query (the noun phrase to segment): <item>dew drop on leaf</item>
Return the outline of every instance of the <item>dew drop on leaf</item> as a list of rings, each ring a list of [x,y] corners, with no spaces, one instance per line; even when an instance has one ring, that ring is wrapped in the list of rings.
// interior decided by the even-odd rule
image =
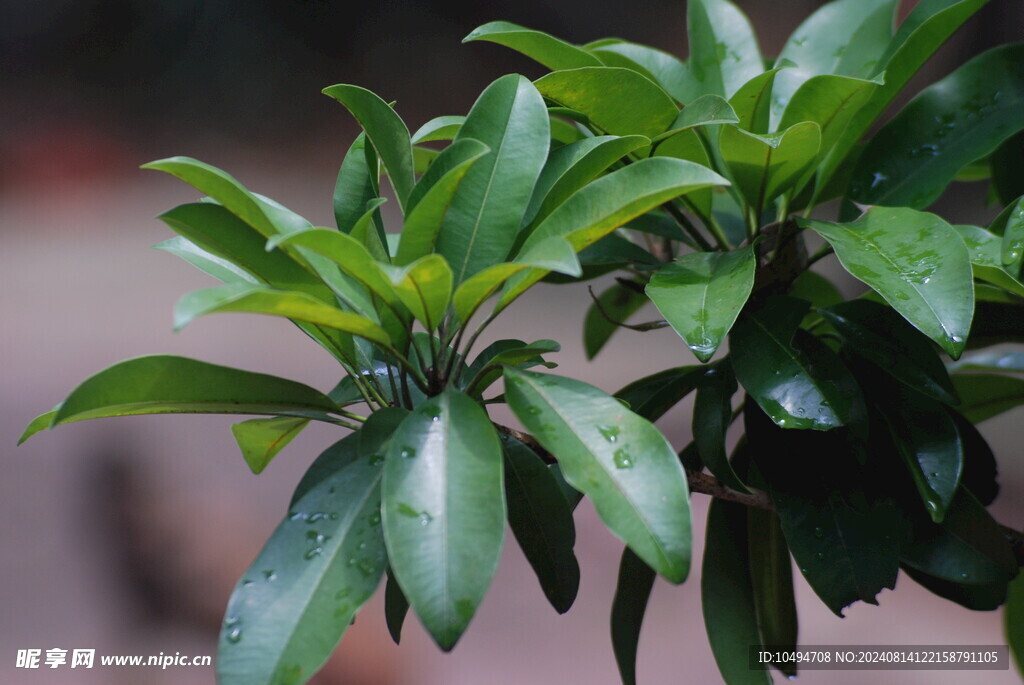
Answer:
[[[624,449],[620,448],[615,451],[613,455],[613,461],[616,467],[620,469],[628,469],[633,467],[634,463],[634,458]]]

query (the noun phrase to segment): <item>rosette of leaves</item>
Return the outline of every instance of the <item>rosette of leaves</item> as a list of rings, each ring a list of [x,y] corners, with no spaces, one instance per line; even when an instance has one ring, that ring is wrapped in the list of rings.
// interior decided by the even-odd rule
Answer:
[[[795,645],[797,636],[790,558],[824,603],[838,615],[855,600],[875,603],[879,590],[894,587],[900,570],[939,596],[977,610],[1001,607],[1021,559],[1019,534],[996,523],[985,508],[997,494],[995,457],[975,425],[1024,402],[1020,353],[1002,348],[961,358],[965,351],[1022,340],[1024,213],[1019,171],[1024,99],[1024,44],[993,47],[922,90],[896,112],[891,106],[924,62],[987,0],[928,0],[917,4],[897,26],[898,0],[838,0],[821,6],[796,29],[774,60],[762,55],[750,23],[735,5],[724,0],[687,1],[688,58],[613,37],[579,45],[510,22],[485,23],[466,38],[514,48],[550,70],[534,84],[576,137],[562,149],[583,148],[600,135],[645,136],[651,143],[628,153],[631,160],[682,159],[710,168],[731,181],[668,201],[580,253],[584,279],[616,272],[616,279],[595,297],[583,329],[587,353],[594,357],[619,327],[643,331],[670,325],[699,362],[638,379],[618,393],[635,411],[654,421],[694,389],[693,443],[679,452],[695,488],[717,495],[709,515],[702,587],[708,636],[723,676],[728,683],[770,682],[768,671],[748,669],[748,650],[759,645]],[[654,573],[627,551],[612,617],[613,640],[624,682],[635,682],[636,643]],[[953,225],[927,209],[956,182],[989,181],[991,198],[1006,209],[988,226]],[[831,256],[868,291],[849,300],[815,266]],[[1019,651],[1024,619],[1011,603],[1009,637]],[[629,321],[649,299],[663,318],[641,324]]]
[[[659,205],[729,183],[707,166],[680,159],[629,156],[652,142],[645,135],[598,135],[577,146],[565,144],[549,106],[529,79],[510,74],[487,86],[466,116],[433,120],[413,134],[390,104],[359,86],[335,85],[324,92],[345,106],[363,128],[342,161],[333,198],[337,227],[314,226],[296,213],[249,189],[218,168],[179,156],[144,165],[182,179],[205,196],[159,217],[177,236],[157,246],[182,258],[223,283],[182,297],[175,309],[176,329],[207,313],[247,312],[288,318],[338,362],[338,383],[328,392],[282,378],[163,354],[122,361],[82,382],[58,407],[32,421],[22,440],[48,427],[91,418],[160,413],[223,413],[255,416],[232,427],[247,464],[258,474],[311,421],[327,422],[346,434],[317,458],[301,481],[285,517],[234,589],[221,632],[217,671],[222,684],[302,683],[324,663],[354,617],[387,575],[387,620],[396,641],[410,606],[442,650],[457,643],[493,580],[508,522],[555,610],[565,612],[573,604],[579,580],[572,512],[580,493],[590,498],[609,528],[648,566],[676,584],[688,575],[691,538],[687,478],[675,452],[654,425],[616,399],[581,381],[528,370],[555,366],[547,357],[560,348],[554,341],[498,340],[478,350],[479,335],[518,297],[550,273],[580,276],[580,253]],[[486,405],[505,401],[535,437],[491,423]],[[391,232],[382,209],[381,175],[387,176],[398,218]],[[504,395],[491,387],[504,377]]]

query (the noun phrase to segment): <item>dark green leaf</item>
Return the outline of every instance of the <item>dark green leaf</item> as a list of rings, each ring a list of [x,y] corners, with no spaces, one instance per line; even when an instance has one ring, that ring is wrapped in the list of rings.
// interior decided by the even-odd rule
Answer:
[[[770,299],[762,309],[747,313],[736,322],[730,335],[730,350],[737,379],[776,424],[785,428],[828,430],[854,421],[863,414],[863,404],[856,382],[833,352],[811,335],[801,336],[795,340],[794,336],[808,307],[805,301],[779,296]]]
[[[589,307],[585,316],[583,328],[584,348],[588,359],[593,359],[605,345],[619,328],[619,324],[625,322],[645,305],[648,300],[643,293],[617,282],[603,291]]]
[[[483,408],[467,396],[450,388],[418,406],[396,430],[387,452],[382,486],[384,531],[393,572],[410,604],[442,650],[450,650],[464,632],[490,584],[497,567],[503,541],[505,517],[501,448],[498,437]]]
[[[636,685],[636,656],[642,623],[651,591],[657,574],[627,547],[624,550],[619,569],[618,582],[611,612],[611,634],[614,653],[623,685]]]
[[[683,366],[659,372],[632,382],[618,391],[614,396],[627,403],[633,412],[652,422],[660,418],[695,388],[705,373],[704,366]]]
[[[972,275],[967,249],[953,228],[937,216],[907,208],[875,207],[855,222],[842,224],[820,221],[797,220],[800,225],[814,230],[828,240],[847,271],[876,290],[886,301],[912,324],[941,346],[952,358],[958,358],[964,349],[974,310]]]
[[[796,278],[788,291],[788,295],[808,301],[814,307],[819,308],[830,307],[843,301],[842,295],[833,283],[825,277],[813,271],[805,271]]]
[[[736,186],[756,211],[760,211],[779,195],[797,189],[796,185],[804,178],[817,160],[821,141],[821,130],[817,123],[808,121],[796,124],[781,132],[768,135],[753,134],[735,126],[726,126],[722,128],[719,140],[721,155],[735,182]]]
[[[569,69],[592,66],[600,66],[600,61],[583,49],[548,34],[505,21],[492,21],[477,28],[464,38],[463,42],[482,40],[504,45],[521,53],[552,70]]]
[[[400,644],[402,628],[409,609],[409,603],[393,575],[389,571],[385,589],[385,617],[389,634],[396,645]]]
[[[309,419],[290,417],[275,417],[266,419],[252,419],[232,425],[232,432],[246,462],[254,474],[260,474],[275,456],[308,424]]]
[[[686,477],[675,453],[664,437],[651,423],[626,409],[618,400],[585,383],[566,378],[505,367],[506,398],[512,410],[525,427],[559,462],[567,482],[590,498],[605,524],[648,564],[671,582],[681,583],[688,573],[691,544],[689,502]]]
[[[989,160],[992,182],[992,189],[1000,202],[1005,205],[1024,194],[1024,132],[1020,132],[1006,140],[992,153]]]
[[[1016,295],[1024,297],[1024,284],[1015,276],[1008,271],[1002,263],[1001,254],[1003,242],[1000,236],[983,228],[967,225],[957,225],[953,227],[958,233],[968,249],[973,275],[977,278],[992,284]]]
[[[667,265],[654,274],[645,290],[648,296],[675,331],[680,335],[701,362],[709,362],[731,328],[748,298],[753,287],[756,260],[752,246],[725,252],[699,252],[686,255]]]
[[[350,232],[355,223],[364,213],[369,202],[379,196],[378,177],[378,165],[376,153],[372,146],[366,146],[366,134],[360,134],[353,143],[346,154],[340,167],[335,187],[333,199],[334,214],[338,229],[345,233]]]
[[[554,363],[546,362],[541,355],[560,350],[560,346],[557,342],[549,340],[540,340],[530,344],[514,339],[498,340],[484,349],[467,369],[463,377],[469,391],[469,384],[473,381],[471,396],[479,397],[487,387],[501,377],[503,364],[525,369],[536,366],[555,367]]]
[[[574,554],[575,532],[572,511],[551,471],[531,449],[514,438],[502,437],[505,456],[505,483],[509,524],[523,552],[533,569],[548,600],[559,614],[567,612],[575,600],[579,582],[579,567]]]
[[[970,585],[951,582],[930,576],[910,566],[904,565],[903,569],[905,573],[919,584],[934,594],[954,602],[974,611],[992,611],[1003,605],[1007,597],[1008,582],[1004,580],[991,583]]]
[[[757,561],[749,567],[762,644],[792,649],[796,647],[798,635],[798,619],[795,603],[790,554],[777,514],[771,511],[747,507],[748,543],[749,558]],[[774,664],[784,674],[791,677],[796,675],[797,663]]]
[[[955,424],[963,445],[964,463],[960,486],[967,488],[979,501],[982,505],[988,506],[993,502],[999,492],[998,471],[995,455],[985,439],[973,424],[956,411],[946,408]]]
[[[729,359],[725,359],[706,370],[698,384],[692,422],[692,431],[700,458],[710,471],[725,485],[741,492],[748,492],[746,487],[729,463],[726,447],[726,435],[732,420],[732,397],[738,387]]]
[[[714,498],[709,507],[701,583],[702,608],[707,635],[717,664],[726,685],[769,685],[772,679],[763,667],[753,669],[748,666],[750,648],[762,644],[757,618],[755,599],[749,570],[751,566],[748,554],[748,534],[745,506]]]
[[[1018,669],[1024,669],[1024,575],[1019,575],[1008,587],[1006,607],[1004,614],[1004,624],[1005,634]]]
[[[944,79],[927,88],[873,136],[860,158],[849,188],[849,199],[862,204],[901,205],[922,209],[930,205],[938,198],[960,169],[975,160],[991,153],[1006,139],[1024,128],[1024,119],[1019,116],[1024,100],[1024,76],[1018,66],[1024,58],[1024,45],[1010,45],[995,48],[969,61]]]
[[[978,423],[1024,404],[1024,379],[1002,375],[988,374],[959,373],[953,375],[953,383],[961,399],[961,404],[957,406],[957,410],[973,423]]]
[[[765,70],[755,35],[747,17],[733,4],[724,0],[693,0],[687,3],[687,23],[690,51],[688,66],[693,77],[700,86],[703,93],[711,93],[729,98],[744,84]]]

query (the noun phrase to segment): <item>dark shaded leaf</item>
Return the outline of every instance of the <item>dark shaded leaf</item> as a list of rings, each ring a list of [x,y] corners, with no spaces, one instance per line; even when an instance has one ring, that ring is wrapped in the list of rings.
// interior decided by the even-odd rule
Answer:
[[[624,551],[620,564],[617,587],[612,606],[611,619],[611,634],[614,653],[623,685],[636,685],[636,657],[642,623],[651,591],[657,574],[627,547]]]
[[[652,422],[657,420],[697,387],[705,372],[705,368],[699,365],[678,367],[659,372],[632,382],[615,393],[615,397],[627,403],[632,411]]]
[[[647,303],[648,299],[643,293],[615,281],[597,297],[596,301],[591,303],[584,320],[583,329],[584,349],[588,359],[593,359],[607,343],[615,332],[621,327],[617,324],[624,323]]]

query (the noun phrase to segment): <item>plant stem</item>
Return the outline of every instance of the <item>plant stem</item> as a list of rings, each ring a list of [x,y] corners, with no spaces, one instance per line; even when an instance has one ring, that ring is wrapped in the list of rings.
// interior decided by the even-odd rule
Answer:
[[[662,205],[677,222],[684,229],[703,251],[714,251],[713,247],[701,234],[697,228],[681,210],[670,200]]]
[[[813,255],[809,259],[807,265],[808,268],[815,263],[834,252],[834,250],[830,244],[826,244]]]

